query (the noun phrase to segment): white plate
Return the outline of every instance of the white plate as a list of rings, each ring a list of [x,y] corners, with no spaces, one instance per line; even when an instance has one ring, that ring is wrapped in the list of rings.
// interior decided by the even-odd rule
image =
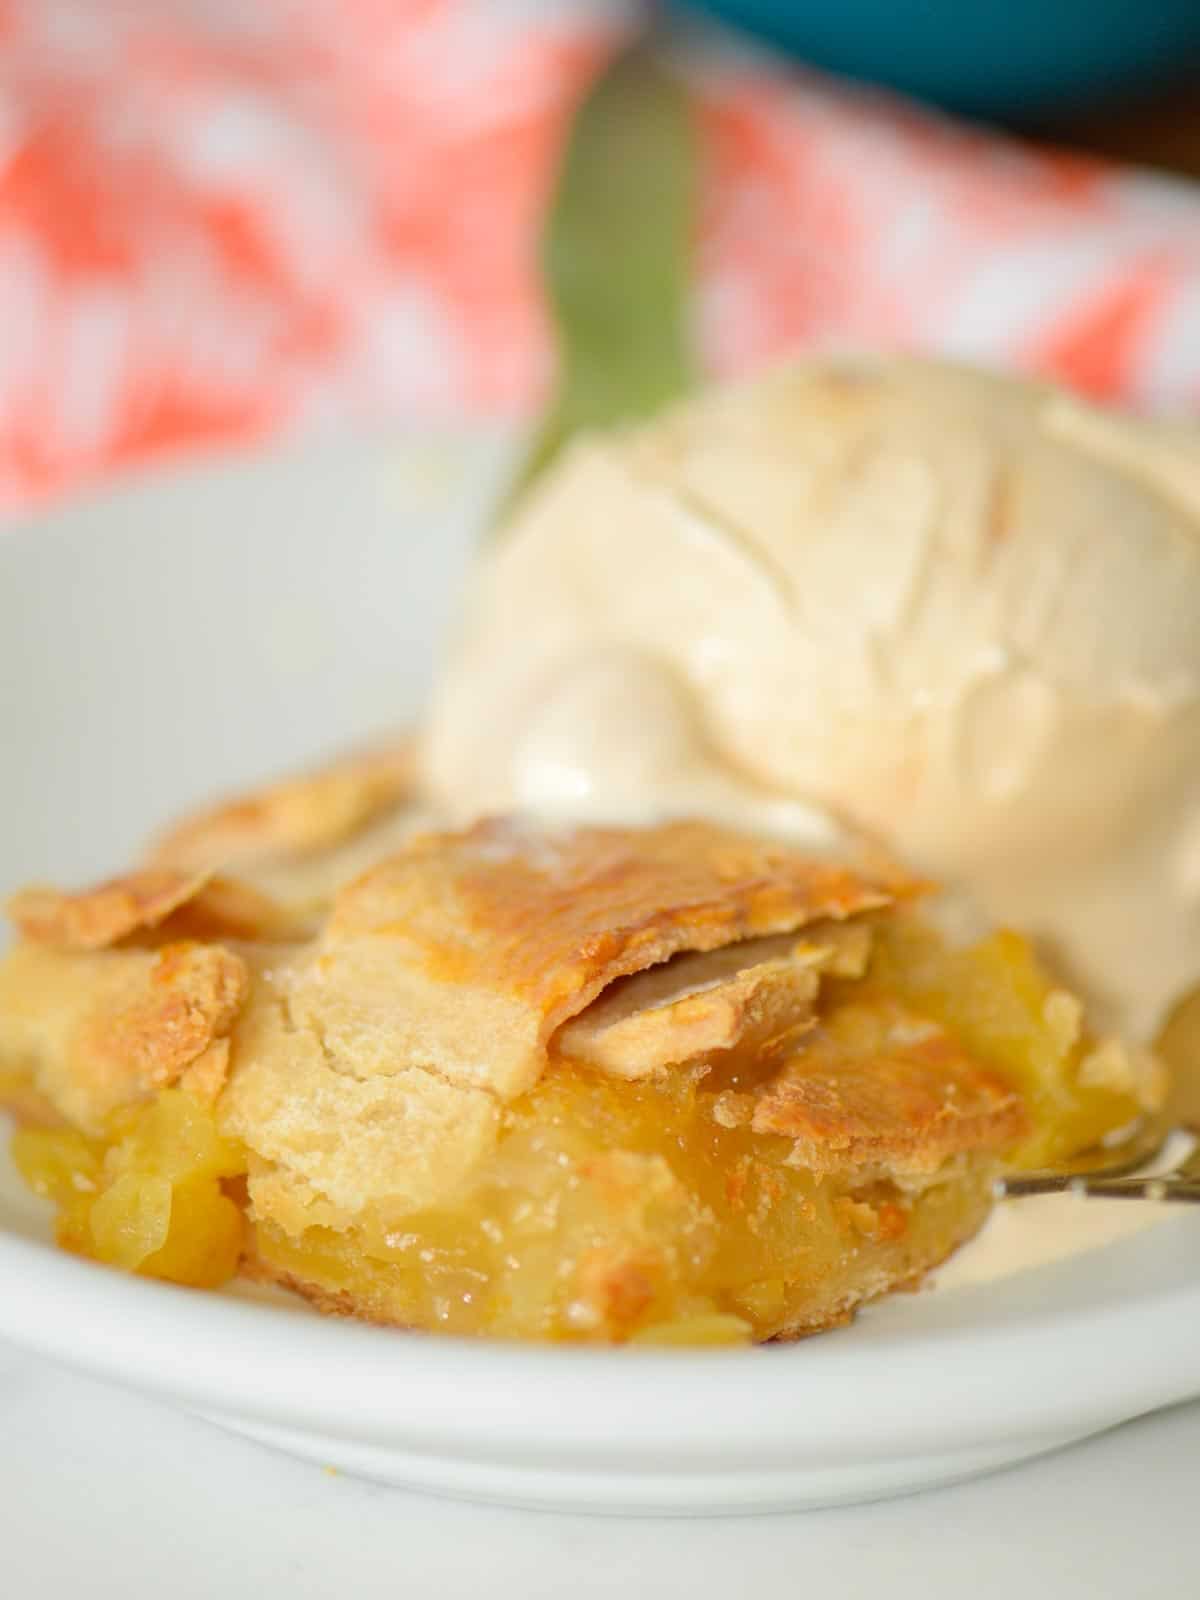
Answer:
[[[540,1506],[639,1511],[737,1511],[841,1503],[942,1483],[1021,1459],[1200,1391],[1200,1216],[1172,1215],[1141,1234],[992,1282],[899,1297],[869,1311],[852,1328],[795,1346],[713,1354],[545,1349],[427,1339],[321,1319],[283,1298],[201,1294],[129,1279],[54,1252],[42,1207],[0,1170],[0,1334],[63,1363],[148,1393],[303,1456],[381,1480],[458,1495]],[[37,876],[79,878],[120,865],[151,826],[213,788],[246,781],[413,715],[428,687],[431,655],[505,452],[502,440],[354,446],[154,478],[47,517],[41,526],[0,541],[0,889]]]

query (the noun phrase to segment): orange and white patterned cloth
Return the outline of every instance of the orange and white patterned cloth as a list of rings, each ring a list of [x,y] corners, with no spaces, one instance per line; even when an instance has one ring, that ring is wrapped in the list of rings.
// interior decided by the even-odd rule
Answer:
[[[553,358],[535,273],[535,239],[570,114],[592,74],[637,19],[634,4],[611,0],[0,0],[0,509],[8,512],[117,468],[195,447],[229,446],[400,417],[531,410],[546,396]],[[1200,193],[1191,186],[973,132],[905,104],[797,72],[769,58],[714,45],[689,54],[707,174],[699,245],[698,332],[713,372],[734,373],[780,353],[832,342],[928,348],[1056,375],[1106,401],[1200,411]]]

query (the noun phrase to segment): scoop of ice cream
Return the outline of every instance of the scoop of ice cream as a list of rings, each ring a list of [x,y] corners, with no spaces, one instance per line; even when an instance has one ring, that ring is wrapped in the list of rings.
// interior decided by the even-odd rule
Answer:
[[[1035,932],[1115,1022],[1147,1031],[1171,996],[1200,971],[1200,431],[1107,415],[1044,387],[933,364],[840,362],[799,365],[698,399],[637,430],[580,442],[527,501],[479,568],[460,637],[439,687],[425,756],[438,798],[463,812],[513,805],[621,817],[713,812],[746,823],[820,833],[822,812],[876,836],[915,866],[973,894],[989,917]]]

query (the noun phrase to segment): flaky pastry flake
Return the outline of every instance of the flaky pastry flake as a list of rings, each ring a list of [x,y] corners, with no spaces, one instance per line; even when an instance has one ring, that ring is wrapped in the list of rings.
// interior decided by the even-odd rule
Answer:
[[[184,941],[152,949],[119,949],[70,954],[27,941],[18,945],[0,965],[0,1060],[28,1069],[35,1089],[73,1123],[91,1134],[101,1132],[114,1111],[174,1083],[229,1031],[249,991],[246,961],[225,947]],[[210,1059],[210,1089],[212,1073],[224,1056]]]
[[[250,885],[209,872],[146,867],[82,890],[69,891],[47,886],[30,886],[11,896],[5,909],[24,938],[66,952],[84,952],[110,948],[139,937],[158,933],[164,937],[200,939],[291,939],[310,929],[301,916]]]
[[[783,1035],[793,1039],[815,1022],[814,1008],[822,970],[811,946],[802,946],[790,934],[743,941],[716,951],[683,953],[658,966],[618,980],[552,1036],[553,1054],[629,1079],[652,1076],[737,1047],[758,1048]]]
[[[6,902],[6,914],[25,938],[63,950],[85,951],[106,948],[140,931],[155,928],[204,889],[210,874],[164,868],[135,871],[77,892],[44,885],[33,885],[17,891]]]
[[[878,1168],[913,1175],[930,1174],[963,1151],[1001,1151],[1027,1131],[1027,1115],[1020,1095],[995,1075],[985,1070],[940,1026],[893,1003],[874,1002],[875,1038],[862,1037],[854,1050],[838,1049],[836,1042],[816,1037],[784,1064],[757,1099],[748,1121],[756,1132],[782,1134],[793,1141],[792,1162],[819,1173]]]
[[[410,797],[414,787],[414,757],[411,741],[406,738],[344,756],[324,766],[232,798],[181,821],[152,845],[149,857],[154,865],[194,870],[237,864],[249,867],[314,855],[337,846]]]

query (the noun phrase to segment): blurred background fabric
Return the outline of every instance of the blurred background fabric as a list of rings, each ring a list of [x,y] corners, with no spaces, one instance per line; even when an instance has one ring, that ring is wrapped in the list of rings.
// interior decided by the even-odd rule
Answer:
[[[407,419],[530,413],[546,400],[555,360],[536,269],[539,231],[572,111],[598,69],[639,22],[638,6],[611,0],[0,0],[0,511],[12,512],[139,462]],[[696,106],[704,178],[694,306],[704,367],[731,375],[788,352],[846,344],[928,349],[1055,376],[1100,400],[1200,412],[1200,191],[1190,183],[973,128],[879,91],[827,79],[720,34],[685,28],[678,51]]]

